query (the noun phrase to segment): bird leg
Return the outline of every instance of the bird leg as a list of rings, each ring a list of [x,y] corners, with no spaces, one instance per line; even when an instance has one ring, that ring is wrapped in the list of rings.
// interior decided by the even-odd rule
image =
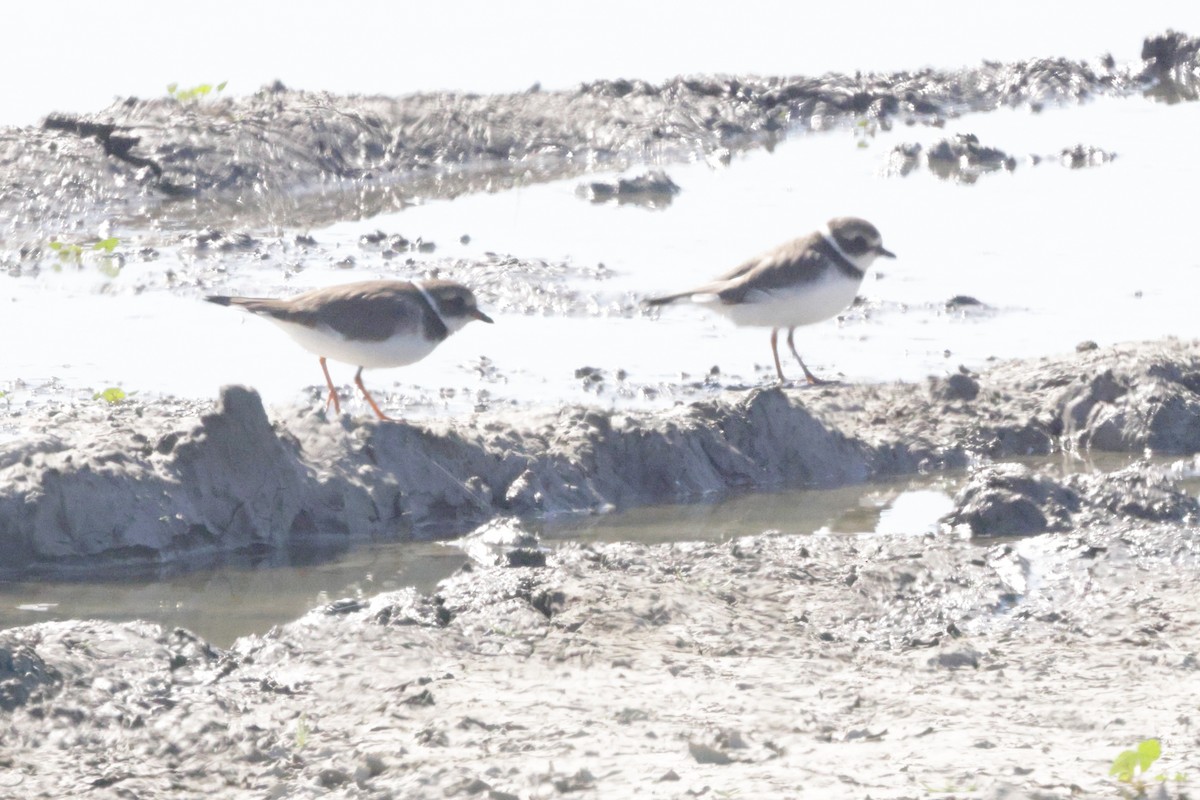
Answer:
[[[366,388],[362,381],[361,374],[364,369],[360,366],[355,376],[355,382],[365,398],[380,420],[391,421],[395,420],[385,415],[380,409]]]
[[[785,379],[782,371],[777,349],[777,339],[779,328],[773,328],[771,334],[771,342],[774,359],[778,377],[781,384],[785,384]]]
[[[803,369],[807,382],[811,385],[825,385],[831,382],[818,378],[810,372],[795,348],[793,340],[795,327],[791,327],[788,332],[787,343],[792,353]]]
[[[340,415],[340,402],[335,388],[327,368],[326,358],[322,356],[319,360],[326,380],[329,391],[326,407],[326,412],[332,402],[335,409],[336,413]]]

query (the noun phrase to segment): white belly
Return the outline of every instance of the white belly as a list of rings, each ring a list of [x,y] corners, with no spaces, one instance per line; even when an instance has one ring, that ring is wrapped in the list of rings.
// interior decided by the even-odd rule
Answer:
[[[434,350],[438,343],[417,335],[402,336],[382,341],[350,341],[330,328],[322,326],[313,328],[267,317],[303,348],[316,355],[355,366],[375,368],[404,366],[421,360]]]
[[[694,301],[723,314],[739,326],[780,328],[801,326],[815,323],[834,317],[852,304],[861,283],[835,274],[823,280],[792,289],[777,289],[770,292],[748,292],[743,303],[724,304],[715,295],[695,295]]]

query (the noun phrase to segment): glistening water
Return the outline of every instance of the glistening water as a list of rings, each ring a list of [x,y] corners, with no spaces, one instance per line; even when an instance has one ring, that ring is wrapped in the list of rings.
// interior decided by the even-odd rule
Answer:
[[[1162,105],[1135,96],[1043,111],[1007,110],[949,120],[944,129],[901,125],[865,137],[850,129],[797,136],[774,148],[737,155],[728,166],[703,162],[665,167],[682,192],[663,209],[587,202],[576,195],[577,179],[412,206],[401,212],[278,235],[284,241],[308,233],[328,249],[357,257],[353,269],[317,263],[295,272],[279,259],[242,260],[228,287],[241,294],[286,291],[396,274],[396,266],[359,247],[359,236],[377,230],[439,243],[435,254],[412,254],[419,264],[448,258],[485,259],[490,252],[605,269],[599,278],[584,269],[563,278],[568,290],[597,298],[594,311],[566,316],[489,307],[495,326],[467,326],[421,363],[403,369],[367,371],[368,384],[411,419],[472,408],[437,398],[488,396],[491,404],[524,407],[569,402],[618,406],[670,406],[682,375],[703,377],[716,365],[726,385],[769,380],[771,355],[766,330],[738,328],[698,307],[669,307],[656,317],[611,311],[617,304],[699,284],[763,250],[814,228],[830,216],[853,213],[874,221],[898,259],[873,266],[860,293],[865,304],[832,321],[797,330],[797,346],[815,372],[856,381],[910,380],[987,366],[993,359],[1068,353],[1086,339],[1100,344],[1200,334],[1188,287],[1200,269],[1190,204],[1172,199],[1200,180],[1200,153],[1180,133],[1200,127],[1200,103]],[[4,402],[23,403],[52,381],[59,396],[118,385],[129,391],[210,399],[224,383],[248,383],[279,407],[316,402],[322,377],[314,360],[269,324],[171,291],[153,277],[179,267],[180,252],[165,247],[155,262],[130,264],[113,278],[93,269],[8,279],[0,285],[0,337],[24,343],[7,354],[11,383]],[[931,144],[956,134],[969,134],[1016,157],[1016,169],[983,175],[970,185],[943,180],[923,168],[903,177],[890,173],[896,144]],[[586,391],[575,373],[587,366],[660,392]],[[1093,166],[1070,168],[1060,154],[1079,145],[1097,148],[1113,158]],[[333,379],[348,384],[354,369],[337,365]],[[971,297],[981,305],[946,307],[954,297]],[[71,326],[46,326],[43,319],[72,319]],[[435,401],[405,408],[413,397]]]

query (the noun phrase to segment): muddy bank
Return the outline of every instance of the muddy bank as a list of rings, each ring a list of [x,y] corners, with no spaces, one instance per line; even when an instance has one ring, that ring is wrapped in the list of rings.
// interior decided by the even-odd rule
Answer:
[[[415,197],[449,197],[632,164],[701,157],[727,157],[733,149],[767,146],[796,129],[822,129],[858,120],[934,124],[964,112],[1080,101],[1096,95],[1143,92],[1168,101],[1193,98],[1199,70],[1196,40],[1172,33],[1146,38],[1141,62],[1117,65],[1108,57],[1093,63],[1048,58],[951,70],[806,77],[683,77],[657,85],[635,80],[598,81],[567,91],[488,96],[441,93],[400,97],[343,97],[292,91],[278,83],[248,97],[197,101],[127,99],[103,111],[82,117],[50,114],[41,127],[0,131],[0,212],[10,221],[7,240],[28,259],[53,239],[71,240],[105,220],[118,228],[142,229],[155,219],[167,230],[233,225],[301,227],[401,208]]]
[[[496,411],[420,424],[390,423],[297,410],[271,421],[256,393],[243,387],[226,388],[213,409],[193,417],[188,405],[131,400],[109,410],[81,407],[31,410],[21,417],[23,433],[0,446],[0,540],[9,570],[109,561],[167,562],[215,552],[233,552],[322,537],[344,540],[460,533],[499,515],[589,514],[656,503],[686,502],[743,490],[789,487],[828,487],[1061,451],[1183,455],[1200,452],[1200,343],[1167,341],[1085,351],[1068,357],[1006,363],[979,375],[962,373],[925,384],[850,385],[795,389],[771,387],[732,392],[663,411],[626,412],[574,407],[553,411]]]
[[[482,797],[749,796],[1054,798],[1115,796],[1107,768],[1115,754],[1152,735],[1163,740],[1162,770],[1193,775],[1200,767],[1186,710],[1195,700],[1200,621],[1190,589],[1200,577],[1194,527],[1116,523],[984,548],[953,536],[756,536],[724,544],[566,546],[545,555],[545,567],[468,565],[428,597],[409,590],[332,604],[223,652],[186,633],[143,623],[52,622],[0,632],[0,786],[21,797],[101,796],[178,797]],[[1173,783],[1164,796],[1185,797]]]

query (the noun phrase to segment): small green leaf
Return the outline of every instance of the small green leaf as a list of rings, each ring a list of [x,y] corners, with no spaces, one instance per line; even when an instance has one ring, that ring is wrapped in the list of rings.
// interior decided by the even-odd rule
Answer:
[[[1146,772],[1150,767],[1161,755],[1161,746],[1159,740],[1155,739],[1151,739],[1140,742],[1137,749],[1138,762],[1142,772]]]
[[[228,81],[223,81],[216,85],[216,90],[219,92],[223,91],[226,88]]]
[[[116,404],[126,399],[127,395],[123,390],[118,387],[109,387],[93,395],[94,400],[99,399],[111,404]]]
[[[51,241],[49,244],[50,249],[55,251],[59,251],[63,248],[63,244],[58,241]]]
[[[178,87],[178,82],[172,82],[167,85],[167,90],[169,95],[174,95]]]
[[[1132,782],[1134,774],[1134,769],[1138,761],[1138,754],[1132,750],[1127,750],[1122,752],[1114,759],[1109,772],[1109,776],[1115,776],[1118,781],[1126,783]]]
[[[93,245],[92,249],[98,251],[103,251],[111,253],[119,243],[119,239],[115,237],[111,237],[100,241]]]

